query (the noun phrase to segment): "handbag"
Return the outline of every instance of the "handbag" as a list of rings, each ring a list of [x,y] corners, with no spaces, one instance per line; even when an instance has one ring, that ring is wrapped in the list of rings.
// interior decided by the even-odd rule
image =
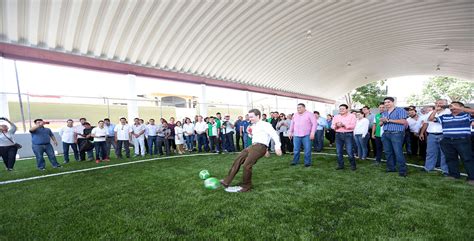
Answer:
[[[17,149],[21,149],[22,147],[22,145],[18,143],[15,142],[7,136],[6,135],[6,134],[2,132],[3,135],[11,142],[12,142]]]

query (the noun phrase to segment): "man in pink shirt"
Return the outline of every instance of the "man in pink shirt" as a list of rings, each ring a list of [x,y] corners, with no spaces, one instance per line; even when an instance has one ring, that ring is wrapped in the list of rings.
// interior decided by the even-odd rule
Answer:
[[[310,167],[312,163],[311,160],[311,143],[314,138],[317,126],[317,122],[312,112],[306,111],[304,104],[300,103],[297,107],[297,113],[294,114],[290,125],[289,136],[290,139],[293,139],[294,147],[294,156],[293,161],[290,165],[296,165],[299,163],[300,155],[300,148],[303,143],[304,149],[304,163],[305,167]]]
[[[351,170],[356,171],[356,164],[353,152],[353,132],[356,125],[356,119],[355,115],[349,113],[349,107],[345,104],[341,104],[339,107],[339,114],[334,117],[332,123],[332,129],[335,129],[336,133],[336,147],[338,166],[335,170],[340,170],[344,169],[343,151],[344,145],[351,164]]]

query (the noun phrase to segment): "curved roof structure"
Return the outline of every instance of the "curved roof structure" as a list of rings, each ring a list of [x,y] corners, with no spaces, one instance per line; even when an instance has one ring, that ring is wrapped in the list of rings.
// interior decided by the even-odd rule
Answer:
[[[328,103],[357,87],[376,80],[392,77],[417,74],[446,75],[472,80],[474,76],[474,0],[442,0],[365,1],[269,0],[104,0],[90,1],[76,0],[22,1],[0,0],[0,51],[5,57],[20,58],[151,76],[276,94],[320,101]]]

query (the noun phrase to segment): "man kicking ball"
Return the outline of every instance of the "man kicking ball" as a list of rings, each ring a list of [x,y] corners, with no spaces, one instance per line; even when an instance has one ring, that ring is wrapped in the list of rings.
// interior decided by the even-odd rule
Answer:
[[[228,192],[248,192],[251,188],[252,167],[260,158],[267,154],[268,146],[272,138],[275,143],[275,151],[278,156],[282,155],[279,136],[273,128],[271,124],[265,121],[261,121],[261,112],[257,109],[251,109],[248,114],[252,125],[248,131],[250,136],[252,134],[252,145],[243,150],[235,160],[231,168],[227,177],[219,182],[227,189],[224,189]],[[243,181],[241,186],[235,187],[229,187],[232,181],[242,165],[244,169],[243,174]]]

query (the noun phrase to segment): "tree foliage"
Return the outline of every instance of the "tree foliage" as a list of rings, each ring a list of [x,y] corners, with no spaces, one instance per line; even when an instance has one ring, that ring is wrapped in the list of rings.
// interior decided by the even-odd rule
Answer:
[[[350,104],[357,104],[357,103],[363,106],[367,105],[368,106],[372,108],[378,106],[381,101],[383,101],[383,98],[386,97],[387,91],[384,87],[386,80],[381,80],[359,87],[351,94],[352,103]],[[351,106],[354,107],[356,106]]]
[[[442,98],[447,99],[451,101],[458,101],[462,102],[467,103],[471,102],[473,98],[474,83],[466,81],[461,80],[456,78],[440,76],[436,76],[431,78],[426,84],[422,91],[422,95],[412,95],[407,99],[410,104],[418,105],[431,104],[437,100]]]

